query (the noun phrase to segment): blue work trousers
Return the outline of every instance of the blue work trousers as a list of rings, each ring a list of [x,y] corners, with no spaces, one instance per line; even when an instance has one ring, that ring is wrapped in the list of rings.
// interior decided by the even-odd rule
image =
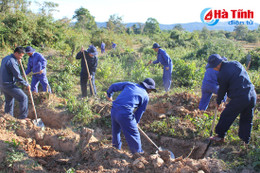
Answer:
[[[201,92],[202,90],[202,95],[199,105],[199,109],[201,110],[205,110],[207,109],[211,98],[213,93],[216,94],[217,94],[219,87],[218,85],[212,86],[214,85],[204,85],[206,86],[202,86]],[[226,94],[223,100],[223,102],[225,102],[227,98],[227,96]]]
[[[14,85],[10,86],[0,87],[5,97],[5,113],[9,114],[13,116],[14,105],[15,99],[19,102],[19,114],[18,119],[22,119],[27,118],[28,114],[28,98],[26,94],[22,91],[22,89]]]
[[[137,153],[135,152],[141,153],[143,152],[141,144],[141,140],[139,131],[137,125],[136,119],[134,117],[133,113],[126,111],[125,108],[118,108],[112,107],[111,111],[112,131],[112,145],[116,148],[120,150],[122,144],[120,135],[122,130],[129,147],[129,148],[132,153]]]
[[[174,65],[170,64],[169,66],[169,70],[166,70],[166,67],[163,68],[163,82],[165,90],[167,93],[170,89],[171,83],[172,70],[172,66]]]
[[[238,115],[240,114],[239,127],[239,136],[245,143],[249,143],[252,125],[254,125],[252,123],[254,112],[254,108],[256,104],[256,94],[254,90],[252,90],[251,93],[252,97],[247,96],[240,97],[235,99],[231,99],[231,101],[227,104],[225,109],[224,110],[221,114],[220,119],[215,129],[215,131],[218,135],[219,137],[224,138],[225,135],[228,130]]]
[[[40,82],[41,84],[44,92],[46,92],[47,91],[47,87],[48,87],[48,92],[52,93],[51,92],[51,88],[50,88],[46,74],[36,74],[38,75],[34,75],[32,76],[31,87],[31,91],[34,92],[38,92],[38,86]]]
[[[80,75],[80,80],[82,95],[82,97],[86,97],[87,95],[87,84],[89,80],[88,77],[88,75],[83,73],[83,74]],[[94,92],[94,95],[96,95],[96,91],[95,80],[95,75],[92,75],[92,79],[91,80]],[[93,95],[92,92],[91,86],[89,82],[89,84],[90,94]]]

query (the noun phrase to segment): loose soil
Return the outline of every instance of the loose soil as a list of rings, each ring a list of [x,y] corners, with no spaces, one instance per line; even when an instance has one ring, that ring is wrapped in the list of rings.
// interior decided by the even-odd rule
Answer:
[[[185,173],[192,172],[209,173],[222,172],[226,170],[226,164],[222,161],[212,157],[213,153],[221,150],[221,146],[215,146],[211,147],[205,158],[201,157],[208,143],[195,138],[189,139],[174,138],[166,136],[159,136],[148,131],[147,134],[154,142],[166,150],[159,152],[142,136],[142,143],[145,155],[132,155],[129,151],[125,141],[123,138],[123,150],[118,150],[112,147],[111,142],[111,129],[102,125],[103,121],[97,121],[96,125],[93,129],[87,128],[76,129],[70,124],[74,115],[69,114],[61,105],[66,105],[66,101],[52,94],[44,93],[34,94],[36,106],[37,114],[43,121],[45,125],[45,129],[35,126],[31,121],[23,122],[7,114],[3,114],[3,105],[1,105],[0,116],[0,169],[9,172],[64,172],[72,171],[80,173],[87,172],[146,172]],[[186,93],[180,93],[171,95],[156,96],[156,102],[151,101],[148,106],[147,110],[143,116],[140,125],[146,131],[147,129],[145,125],[172,115],[180,117],[188,115],[193,116],[202,116],[204,112],[198,110],[199,97]],[[100,119],[110,119],[110,115],[111,103],[103,102],[94,104],[91,110],[99,115]],[[9,156],[14,144],[18,145],[15,151],[23,152],[23,159],[10,164]],[[194,131],[194,126],[188,122],[179,122],[179,129],[189,129],[189,131]],[[29,118],[34,119],[34,114],[30,106]],[[213,111],[214,107],[211,103],[206,113]],[[173,152],[176,158],[172,160],[169,151]],[[224,153],[231,150],[222,151]],[[18,111],[16,106],[15,112]]]

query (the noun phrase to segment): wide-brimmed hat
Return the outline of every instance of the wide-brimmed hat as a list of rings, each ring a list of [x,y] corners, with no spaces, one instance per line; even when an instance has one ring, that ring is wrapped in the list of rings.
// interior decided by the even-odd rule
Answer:
[[[161,48],[159,44],[158,43],[154,43],[152,48],[154,49],[155,48]]]
[[[87,52],[93,55],[98,55],[98,53],[96,47],[92,45],[91,44],[87,50]]]
[[[155,87],[155,81],[151,78],[147,78],[142,82],[140,83],[147,89],[151,89],[155,91],[156,92],[157,91]]]
[[[25,49],[26,54],[27,53],[31,53],[35,52],[35,48],[34,50],[31,46],[27,46]]]
[[[214,68],[218,66],[223,60],[224,62],[224,60],[220,55],[216,54],[213,54],[209,56],[208,61],[208,65],[207,63],[206,68]]]

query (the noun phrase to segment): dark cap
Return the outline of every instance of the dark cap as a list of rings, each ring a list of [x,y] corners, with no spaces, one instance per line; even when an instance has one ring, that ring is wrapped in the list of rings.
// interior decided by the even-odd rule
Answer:
[[[206,68],[214,68],[218,66],[223,60],[224,62],[224,60],[220,55],[216,54],[213,54],[209,56],[208,61],[208,65],[207,63]]]
[[[155,48],[161,48],[159,44],[158,43],[154,43],[152,48],[154,49]]]
[[[27,46],[25,49],[26,54],[27,53],[31,53],[35,52],[35,48],[34,50],[31,46]]]
[[[151,78],[147,78],[142,82],[140,83],[147,89],[151,89],[155,91],[157,91],[155,87],[155,81]]]
[[[93,55],[97,55],[98,53],[96,47],[92,45],[91,44],[87,50],[87,52]]]

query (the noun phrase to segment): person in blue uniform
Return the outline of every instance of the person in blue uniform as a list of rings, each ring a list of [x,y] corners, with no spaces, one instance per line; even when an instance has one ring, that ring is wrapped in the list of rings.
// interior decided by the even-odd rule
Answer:
[[[149,97],[148,94],[153,91],[156,91],[154,79],[150,78],[146,78],[144,81],[139,84],[134,83],[130,82],[121,82],[112,84],[107,91],[107,99],[112,102],[112,97],[114,92],[122,91],[115,101],[113,101],[113,105],[111,111],[112,133],[112,143],[114,147],[120,150],[122,144],[120,136],[121,130],[122,130],[128,144],[129,148],[132,153],[143,153],[140,136],[137,125],[146,109],[147,105],[149,101]]]
[[[113,42],[112,43],[112,48],[115,49],[116,49],[117,44]]]
[[[208,59],[208,67],[218,71],[219,71],[218,78],[219,87],[216,106],[219,107],[226,93],[230,100],[221,114],[218,124],[216,126],[215,131],[217,135],[210,138],[210,140],[218,142],[224,142],[224,138],[228,130],[236,118],[240,113],[239,126],[239,130],[238,134],[241,140],[246,144],[248,144],[250,140],[250,136],[252,127],[252,122],[254,113],[254,109],[256,104],[256,94],[254,86],[251,82],[247,73],[242,64],[236,61],[225,61],[217,54],[212,54]]]
[[[47,61],[43,56],[43,55],[35,51],[31,46],[27,46],[25,49],[26,52],[29,57],[28,62],[27,68],[25,72],[27,76],[31,71],[33,74],[31,84],[31,91],[34,92],[38,92],[38,84],[41,83],[44,92],[46,92],[48,90],[51,94],[51,89],[46,75],[46,71]]]
[[[30,90],[30,86],[22,77],[20,73],[19,64],[25,53],[25,51],[23,47],[16,47],[13,54],[9,55],[2,59],[0,70],[0,88],[3,93],[5,97],[5,113],[9,114],[13,116],[14,116],[13,112],[15,99],[19,102],[19,114],[18,119],[29,120],[27,117],[28,115],[28,98],[21,88],[15,85],[17,81],[19,83],[26,87],[29,92]]]
[[[105,44],[102,40],[101,47],[101,52],[102,54],[105,53]]]
[[[82,95],[83,98],[87,96],[87,84],[90,79],[94,90],[94,95],[96,95],[95,76],[95,74],[98,62],[98,58],[97,57],[98,53],[96,47],[92,45],[91,44],[87,50],[82,49],[84,48],[82,47],[80,52],[76,55],[76,59],[81,59],[81,67],[80,80]],[[85,62],[83,54],[84,51],[85,56],[88,66],[90,76],[88,76],[87,68]],[[93,95],[92,90],[90,85],[89,83],[90,90],[90,94]]]
[[[150,63],[156,64],[160,62],[164,67],[163,68],[163,83],[165,91],[168,92],[170,90],[171,82],[172,69],[173,67],[172,61],[170,57],[166,52],[165,50],[161,49],[160,45],[158,43],[154,43],[152,48],[157,52],[157,60],[153,61],[151,61],[147,64],[152,64]]]
[[[208,68],[208,64],[207,63],[206,70],[202,83],[201,92],[202,90],[202,96],[199,105],[199,109],[202,110],[206,110],[208,106],[213,93],[216,94],[217,94],[219,87],[219,85],[217,81],[217,78],[219,71],[217,71],[212,68]],[[227,61],[227,58],[223,57],[222,56],[223,60]],[[225,102],[227,97],[226,98],[226,94],[223,101],[224,102]]]

